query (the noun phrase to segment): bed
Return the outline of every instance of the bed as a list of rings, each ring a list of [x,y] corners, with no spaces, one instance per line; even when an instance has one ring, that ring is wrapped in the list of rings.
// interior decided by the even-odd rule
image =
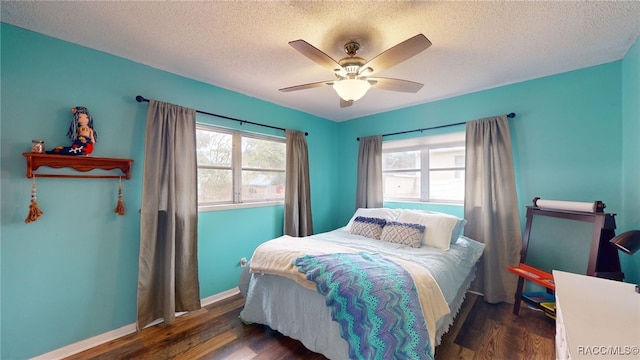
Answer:
[[[414,210],[377,208],[379,209],[358,209],[345,227],[303,238],[285,236],[265,242],[257,248],[240,278],[239,288],[245,299],[245,305],[239,316],[243,322],[262,324],[300,341],[310,350],[322,354],[330,359],[375,358],[411,358],[432,359],[443,334],[448,330],[461,306],[467,290],[475,276],[475,265],[482,254],[485,245],[460,234],[466,221],[447,214]]]

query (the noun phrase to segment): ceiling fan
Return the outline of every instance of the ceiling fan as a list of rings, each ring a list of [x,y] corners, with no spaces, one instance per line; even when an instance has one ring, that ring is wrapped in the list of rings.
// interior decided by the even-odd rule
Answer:
[[[282,92],[288,92],[330,85],[339,94],[341,107],[350,106],[356,101],[363,97],[371,87],[385,90],[414,93],[422,88],[423,84],[406,80],[370,76],[413,57],[433,44],[422,34],[418,34],[390,48],[368,61],[355,55],[360,48],[360,44],[354,41],[345,44],[344,49],[348,56],[337,61],[304,40],[297,40],[289,42],[292,47],[318,64],[334,72],[337,80],[330,80],[305,84],[278,89]]]

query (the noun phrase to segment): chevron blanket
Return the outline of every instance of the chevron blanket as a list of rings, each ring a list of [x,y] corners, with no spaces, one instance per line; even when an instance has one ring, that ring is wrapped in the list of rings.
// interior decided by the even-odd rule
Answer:
[[[409,273],[405,268],[383,256],[375,253],[358,252],[321,255],[308,255],[297,258],[294,262],[300,272],[306,274],[306,278],[316,284],[317,291],[326,297],[326,303],[331,309],[332,318],[340,325],[341,335],[349,345],[349,357],[353,359],[434,359],[433,350],[414,281]]]

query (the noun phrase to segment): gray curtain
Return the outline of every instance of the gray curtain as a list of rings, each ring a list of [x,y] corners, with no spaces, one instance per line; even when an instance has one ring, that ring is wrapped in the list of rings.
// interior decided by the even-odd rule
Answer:
[[[383,206],[382,149],[382,135],[364,137],[359,139],[359,147],[357,167],[356,209],[361,208],[378,208]]]
[[[175,320],[175,312],[198,310],[200,306],[197,254],[197,170],[195,138],[195,110],[189,109],[166,103],[150,100],[147,116],[145,146],[141,216],[139,269],[137,299],[137,328],[141,329],[153,321],[160,319],[169,324]]]
[[[313,229],[311,209],[310,194],[309,166],[307,145],[304,133],[298,131],[286,130],[286,172],[285,195],[284,230],[284,234],[296,237],[303,237],[313,234]]]
[[[466,165],[464,214],[468,222],[464,230],[464,234],[485,244],[485,250],[478,267],[477,276],[472,287],[473,290],[483,293],[485,301],[491,303],[506,302],[513,303],[516,289],[517,278],[506,269],[507,265],[518,265],[522,243],[520,221],[515,184],[511,139],[507,116],[499,116],[468,122],[466,126]]]

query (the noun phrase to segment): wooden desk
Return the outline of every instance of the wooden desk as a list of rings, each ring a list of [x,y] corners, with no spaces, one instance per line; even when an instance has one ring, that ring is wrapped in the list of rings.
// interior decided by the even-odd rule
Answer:
[[[617,281],[554,270],[553,275],[556,288],[556,359],[640,359],[640,294],[635,292],[635,285]]]

